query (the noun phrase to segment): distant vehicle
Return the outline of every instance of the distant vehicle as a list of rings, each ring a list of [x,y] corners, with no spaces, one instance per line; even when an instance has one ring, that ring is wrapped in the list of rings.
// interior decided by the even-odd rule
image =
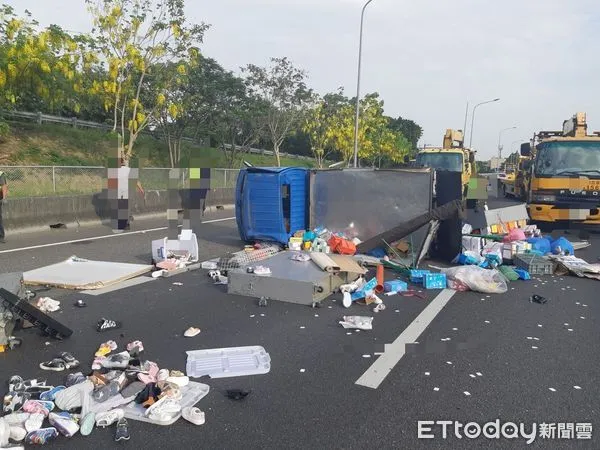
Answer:
[[[563,131],[541,131],[535,134],[531,142],[522,144],[520,153],[523,158],[517,178],[523,187],[524,197],[527,201],[530,218],[535,221],[556,223],[564,221],[589,225],[600,225],[600,132],[587,133],[586,113],[580,112],[563,122]]]
[[[469,149],[464,148],[464,133],[460,130],[447,129],[443,141],[443,147],[424,148],[417,154],[416,161],[416,165],[420,167],[429,167],[441,171],[459,172],[462,174],[463,194],[463,198],[466,199],[469,182],[471,178],[476,175],[475,152]]]

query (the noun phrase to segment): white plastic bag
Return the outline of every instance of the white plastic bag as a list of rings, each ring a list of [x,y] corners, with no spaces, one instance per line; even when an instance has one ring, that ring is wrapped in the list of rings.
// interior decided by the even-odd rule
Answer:
[[[346,329],[353,328],[363,330],[372,330],[372,325],[373,317],[357,316],[344,316],[342,321],[338,322]]]
[[[506,278],[500,272],[494,269],[492,270],[470,265],[472,266],[461,266],[444,269],[441,271],[446,274],[449,280],[466,286],[473,291],[485,293],[495,293],[499,294],[506,293],[508,289]]]

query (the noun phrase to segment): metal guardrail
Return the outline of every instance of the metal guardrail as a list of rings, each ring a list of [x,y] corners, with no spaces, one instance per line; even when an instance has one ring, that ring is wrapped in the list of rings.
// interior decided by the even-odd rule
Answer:
[[[107,168],[100,166],[0,166],[0,171],[5,173],[9,186],[9,197],[30,197],[59,196],[85,194],[92,194],[100,192],[107,187]],[[172,178],[174,169],[168,168],[149,168],[140,169],[140,181],[145,190],[166,190],[175,186],[180,187],[186,187],[188,180],[187,170],[181,171],[176,181]],[[239,169],[226,169],[216,168],[211,170],[211,188],[232,188],[236,186]]]
[[[6,116],[33,121],[39,124],[46,123],[53,123],[69,125],[75,128],[80,127],[87,128],[102,129],[108,131],[113,128],[111,125],[81,120],[75,117],[70,118],[45,114],[38,112],[36,113],[20,111],[5,111],[2,113]],[[259,154],[269,156],[274,156],[274,152],[270,150],[261,149],[250,147],[246,152],[253,154]],[[280,153],[281,156],[293,159],[311,160],[314,158],[308,156],[284,153]],[[183,137],[182,141],[194,144],[199,144],[199,141],[191,138]],[[142,134],[153,134],[149,131],[142,131]],[[229,144],[225,144],[226,149],[233,147]]]

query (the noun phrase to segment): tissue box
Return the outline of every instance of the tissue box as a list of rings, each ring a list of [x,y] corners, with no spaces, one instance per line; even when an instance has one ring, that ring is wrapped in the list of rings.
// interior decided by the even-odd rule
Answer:
[[[465,251],[472,251],[480,255],[485,243],[483,239],[479,237],[463,236],[462,239],[462,246]]]
[[[389,281],[384,283],[384,292],[400,292],[407,291],[408,289],[408,285],[406,282],[399,280],[392,280],[394,281]]]
[[[424,275],[423,280],[423,286],[427,289],[445,289],[447,286],[447,279],[446,274],[440,273],[429,273]]]
[[[420,284],[423,283],[423,279],[425,274],[429,274],[430,272],[429,270],[411,269],[410,272],[410,280],[412,283],[416,283]]]

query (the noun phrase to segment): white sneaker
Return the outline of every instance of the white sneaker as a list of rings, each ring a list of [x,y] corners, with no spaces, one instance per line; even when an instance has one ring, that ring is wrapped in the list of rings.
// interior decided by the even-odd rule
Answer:
[[[44,414],[40,413],[35,413],[30,415],[30,417],[24,422],[25,430],[29,433],[41,429],[45,418]]]
[[[96,416],[96,425],[103,428],[111,425],[124,417],[124,413],[123,409],[117,408],[119,409],[114,409],[110,411],[99,413]]]
[[[196,407],[187,407],[182,409],[182,417],[186,420],[196,425],[203,425],[205,422],[205,413]]]
[[[157,379],[157,381],[164,381],[168,379],[169,375],[169,370],[167,369],[160,369],[156,377]]]
[[[10,414],[3,417],[4,421],[10,425],[8,426],[22,425],[24,424],[26,420],[30,417],[30,413],[19,412],[15,412]]]
[[[10,439],[11,439],[17,442],[20,442],[24,440],[26,435],[27,435],[27,431],[21,426],[17,425],[13,426],[10,426],[10,435],[9,433]]]
[[[160,422],[164,422],[168,421],[172,419],[181,412],[181,407],[180,402],[168,397],[163,397],[157,402],[150,406],[146,411],[145,415],[149,418]]]

